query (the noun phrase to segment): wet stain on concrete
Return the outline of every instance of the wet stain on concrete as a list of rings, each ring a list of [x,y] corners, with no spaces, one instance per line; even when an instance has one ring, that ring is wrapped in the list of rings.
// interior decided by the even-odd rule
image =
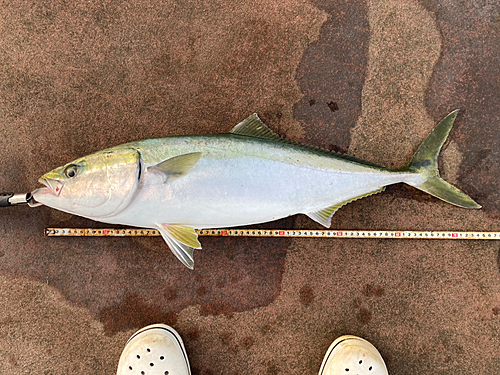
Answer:
[[[235,341],[234,334],[232,331],[225,331],[220,334],[220,338],[221,342],[223,345],[225,347],[233,353],[236,354],[240,349],[240,348]]]
[[[295,70],[309,42],[315,39],[325,18],[325,13],[302,1],[277,6],[265,1],[254,3],[237,2],[228,7],[224,1],[190,2],[166,5],[165,1],[153,0],[146,6],[141,3],[125,4],[118,1],[76,3],[29,1],[17,4],[10,3],[0,9],[2,45],[0,49],[0,90],[2,114],[0,129],[10,137],[0,139],[0,184],[14,191],[28,191],[36,187],[38,175],[88,153],[128,141],[174,135],[226,132],[252,112],[264,113],[273,129],[296,138],[303,131],[292,115],[292,105],[302,97],[295,79]],[[155,320],[175,322],[176,314],[191,305],[200,306],[201,314],[230,316],[234,313],[268,305],[280,294],[286,254],[290,239],[202,238],[203,250],[195,252],[195,271],[189,271],[181,266],[160,238],[124,239],[67,238],[58,240],[43,238],[43,226],[84,227],[102,227],[102,224],[62,214],[55,214],[43,207],[35,211],[17,210],[2,217],[3,230],[8,230],[2,245],[3,256],[0,271],[39,280],[55,287],[71,302],[85,307],[105,325],[107,334],[140,327]],[[269,224],[267,228],[294,228],[295,217]]]
[[[367,309],[362,307],[358,309],[358,310],[356,313],[356,318],[358,322],[364,325],[365,325],[371,322],[372,318],[372,313]]]
[[[272,328],[271,324],[267,323],[268,324],[264,324],[259,330],[262,335],[267,335],[272,334]]]
[[[221,342],[225,345],[229,345],[233,343],[234,336],[232,332],[225,332],[220,335]]]
[[[164,293],[164,296],[168,301],[173,300],[177,297],[177,291],[175,289],[171,288],[167,288]]]
[[[311,304],[314,300],[314,292],[312,288],[310,286],[306,285],[301,288],[299,292],[300,301],[302,304],[307,306]]]
[[[328,108],[333,112],[335,112],[339,110],[338,104],[335,102],[331,101],[327,103]]]
[[[392,202],[397,198],[401,198],[410,200],[414,200],[418,202],[438,202],[439,199],[405,184],[397,184],[391,185],[386,187],[384,194],[388,194],[392,196]]]
[[[311,44],[307,50],[297,70],[297,78],[304,97],[294,106],[294,117],[302,122],[306,133],[304,142],[313,145],[326,148],[333,142],[340,149],[344,150],[348,148],[350,141],[350,130],[355,124],[361,113],[361,93],[367,69],[369,30],[367,15],[368,9],[365,1],[359,0],[346,2],[338,0],[329,1],[313,0],[313,4],[328,13],[329,17],[328,21],[323,24],[319,40]]]
[[[254,344],[255,342],[254,338],[250,336],[248,336],[241,340],[241,345],[245,350],[249,350]]]
[[[267,361],[266,365],[267,373],[269,375],[277,375],[281,372],[280,371],[279,367],[275,363],[271,361]]]
[[[403,167],[409,160],[421,141],[425,138],[435,125],[424,109],[424,95],[435,64],[439,60],[440,44],[439,32],[430,14],[415,1],[374,0],[370,2],[369,20],[370,24],[369,68],[362,92],[362,115],[351,133],[350,153],[357,157],[375,162],[390,168]]]
[[[21,208],[11,212],[18,218],[11,217],[4,227],[8,234],[1,239],[6,249],[12,246],[17,249],[19,241],[25,244],[24,250],[6,251],[0,269],[19,275],[42,280],[59,289],[68,300],[87,307],[104,325],[107,334],[159,321],[175,323],[177,314],[190,305],[199,305],[201,315],[224,315],[230,318],[234,313],[268,305],[280,294],[285,258],[292,239],[234,238],[200,238],[203,248],[195,252],[195,271],[188,270],[177,261],[161,238],[140,238],[134,239],[112,238],[46,238],[42,236],[45,217],[50,215],[50,209],[41,207],[29,213]],[[60,224],[51,220],[51,225],[69,227],[100,227],[102,224],[74,216]],[[255,228],[293,228],[296,218],[291,217],[280,221],[260,225]],[[20,222],[31,225],[32,233],[20,232],[18,228]],[[40,234],[36,239],[38,246],[32,246],[34,240],[29,238],[36,233]],[[28,262],[31,267],[21,267]]]
[[[199,340],[199,339],[201,335],[201,331],[197,328],[191,327],[188,331],[182,333],[186,337],[186,341],[189,342],[195,341]]]
[[[204,285],[201,286],[196,289],[196,294],[201,297],[207,294],[208,290],[206,286]]]
[[[463,155],[457,186],[467,192],[481,204],[485,213],[495,220],[500,217],[499,181],[500,171],[500,135],[496,129],[500,120],[500,85],[499,81],[500,37],[497,20],[500,14],[500,5],[496,2],[473,2],[461,0],[451,3],[444,0],[426,0],[421,3],[434,14],[437,26],[442,32],[442,55],[432,76],[426,96],[426,109],[436,120],[448,111],[457,108],[461,110],[462,115],[452,135]]]
[[[384,287],[380,285],[370,284],[366,284],[363,290],[363,294],[367,297],[382,297],[385,293],[385,289]]]
[[[196,267],[192,272],[178,263],[160,238],[122,239],[63,238],[59,239],[38,237],[41,246],[32,246],[31,234],[16,229],[19,222],[29,222],[33,233],[43,233],[43,218],[50,210],[41,207],[27,216],[22,208],[13,212],[19,219],[10,221],[5,230],[9,233],[2,241],[6,248],[20,241],[26,245],[23,249],[6,253],[1,269],[42,280],[59,289],[68,300],[87,307],[103,324],[107,334],[156,322],[175,324],[177,313],[193,304],[200,304],[202,315],[223,314],[230,316],[235,312],[269,304],[279,295],[284,261],[290,241],[286,239],[276,239],[270,243],[261,239],[224,238],[217,239],[201,238],[204,249],[195,253]],[[83,227],[101,225],[81,218],[73,217],[64,226]],[[295,219],[290,218],[276,225],[293,228]],[[231,249],[231,259],[225,256],[226,249]],[[27,262],[31,267],[19,267]],[[52,222],[55,226],[59,226],[57,222]],[[119,301],[110,304],[110,300]]]
[[[177,320],[177,314],[174,312],[166,312],[158,306],[146,303],[137,295],[127,295],[121,303],[107,308],[102,309],[99,313],[99,320],[103,323],[105,333],[110,334],[140,326],[145,326],[156,323],[164,323],[173,326]]]

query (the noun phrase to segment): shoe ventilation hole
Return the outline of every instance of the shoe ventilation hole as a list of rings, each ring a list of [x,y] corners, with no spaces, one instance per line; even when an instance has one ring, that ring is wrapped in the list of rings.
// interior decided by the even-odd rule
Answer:
[[[361,360],[360,359],[359,364],[362,364],[363,361]]]
[[[372,366],[370,366],[369,369],[370,372],[372,370]]]
[[[141,371],[141,375],[145,375],[145,372],[143,371]]]
[[[133,370],[132,366],[129,366],[129,369],[132,370]]]
[[[137,358],[140,359],[140,355],[137,355]]]
[[[160,356],[160,360],[164,360],[164,356]]]
[[[154,365],[154,363],[150,363],[150,366],[153,367]]]
[[[148,351],[146,352],[151,352],[150,348],[145,349]]]
[[[349,368],[346,368],[345,371],[348,372],[349,370]]]
[[[169,375],[169,371],[165,371],[164,374],[165,375]]]

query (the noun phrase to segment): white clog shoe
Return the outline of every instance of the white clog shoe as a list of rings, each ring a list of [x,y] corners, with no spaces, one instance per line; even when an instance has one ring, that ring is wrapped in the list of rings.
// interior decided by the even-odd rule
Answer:
[[[169,326],[162,324],[155,324],[143,328],[135,333],[128,341],[121,355],[118,366],[117,375],[192,375],[185,348],[181,338],[177,332]]]
[[[318,375],[388,375],[388,373],[384,360],[376,348],[369,342],[359,337],[349,336],[341,336],[332,343],[325,356]]]

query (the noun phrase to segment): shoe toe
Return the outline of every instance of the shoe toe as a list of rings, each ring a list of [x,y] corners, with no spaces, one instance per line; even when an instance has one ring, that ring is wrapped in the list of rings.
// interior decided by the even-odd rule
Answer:
[[[117,375],[189,375],[191,374],[186,352],[182,341],[176,330],[166,325],[158,324],[146,327],[137,332],[130,338],[125,347],[120,358],[118,366]]]
[[[380,354],[376,348],[366,340],[353,336],[343,336],[336,340],[330,347],[326,354],[319,374],[324,375],[388,375],[386,366]]]

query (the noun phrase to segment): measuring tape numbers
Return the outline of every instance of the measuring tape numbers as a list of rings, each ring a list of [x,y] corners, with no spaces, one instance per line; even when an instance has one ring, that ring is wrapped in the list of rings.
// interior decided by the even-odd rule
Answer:
[[[293,230],[271,229],[203,229],[201,230],[196,230],[199,236],[226,237],[256,237],[311,238],[347,238],[370,239],[422,239],[455,240],[500,240],[500,232],[453,231],[393,231],[373,230],[369,231],[363,230]],[[150,237],[161,236],[160,232],[154,229],[130,228],[119,229],[105,228],[45,228],[45,235],[49,237]]]

